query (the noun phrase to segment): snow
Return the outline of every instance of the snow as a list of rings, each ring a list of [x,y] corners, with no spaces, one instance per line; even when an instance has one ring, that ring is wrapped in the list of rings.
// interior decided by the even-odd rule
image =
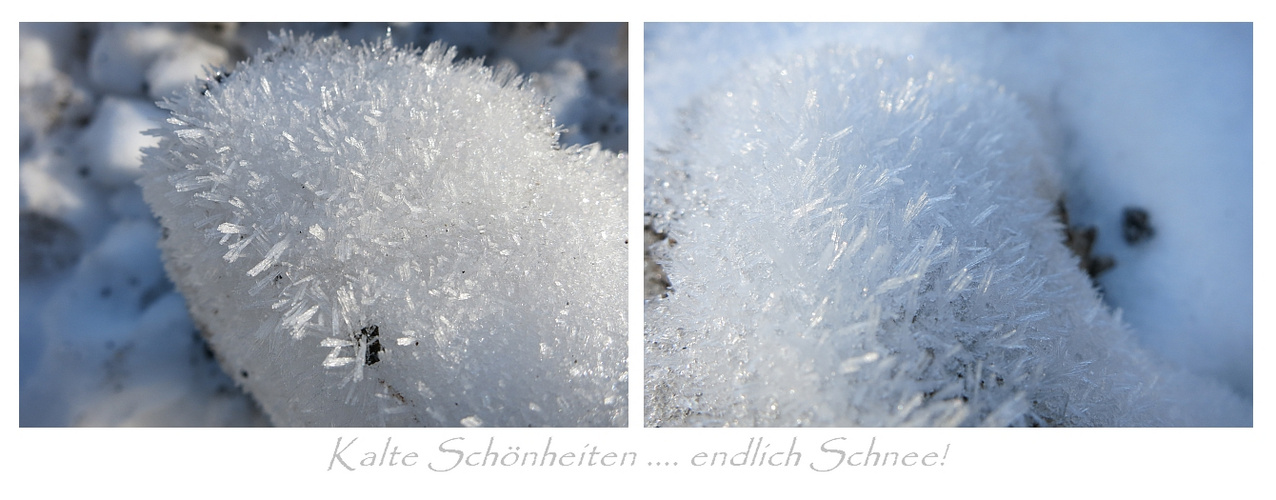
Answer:
[[[220,68],[228,66],[231,62],[228,50],[220,46],[187,33],[168,50],[159,55],[146,69],[146,83],[149,96],[153,99],[158,99],[179,91],[189,84],[190,75],[201,75],[209,68]]]
[[[170,47],[176,46],[180,36],[168,27],[159,25],[105,24],[92,45],[88,61],[88,71],[90,80],[100,92],[141,96],[148,93],[147,76],[148,69]],[[192,73],[188,77],[200,74]]]
[[[22,393],[23,418],[44,425],[170,425],[178,421],[190,424],[244,425],[255,423],[251,403],[219,384],[215,366],[205,362],[182,298],[172,292],[172,286],[157,263],[160,252],[151,242],[159,237],[159,229],[152,221],[134,220],[114,224],[100,244],[83,256],[68,278],[45,302],[39,324],[49,334],[41,340],[48,346],[35,359],[39,364],[28,377],[40,381],[57,381],[41,390]]]
[[[102,100],[91,122],[80,137],[78,144],[89,168],[89,176],[112,189],[131,186],[141,173],[141,149],[156,146],[158,140],[143,134],[165,118],[165,114],[152,103],[142,99],[133,99],[108,96]]]
[[[592,171],[551,181],[533,201],[560,203],[548,186],[610,176],[608,185],[624,186],[624,157],[583,145],[598,141],[617,152],[627,149],[627,129],[590,127],[624,115],[626,71],[622,24],[528,25],[509,32],[488,24],[83,24],[25,24],[20,25],[20,370],[20,424],[24,426],[107,425],[260,425],[272,423],[261,403],[240,390],[247,369],[225,373],[227,349],[209,346],[187,311],[189,294],[179,294],[164,269],[155,243],[172,231],[159,225],[134,181],[141,175],[141,149],[157,144],[158,138],[141,132],[162,126],[169,114],[150,103],[201,81],[213,70],[235,75],[239,61],[270,47],[268,34],[288,27],[323,34],[336,32],[353,43],[382,41],[389,32],[396,46],[423,46],[440,39],[453,39],[469,57],[482,56],[511,75],[536,70],[527,87],[573,92],[561,98],[528,90],[523,117],[540,123],[561,107],[571,116],[552,116],[562,137],[538,135],[543,150],[532,164],[543,165],[575,155],[575,167]],[[257,300],[272,292],[247,272],[288,264],[307,238],[336,245],[349,240],[341,228],[307,219],[296,238],[243,246],[232,264],[216,256],[221,265],[243,265],[237,275],[251,281]],[[564,410],[555,402],[532,405],[521,401],[521,408],[541,408],[541,416],[516,423],[623,422],[624,394],[598,398],[606,403]],[[481,211],[458,206],[448,208],[396,192],[389,182],[369,198],[394,197],[409,214],[412,207],[457,215],[456,224],[482,228],[489,238],[502,228],[500,221],[478,221]],[[491,249],[492,258],[517,258],[516,247],[535,248],[553,258],[548,245],[570,240],[573,234],[607,240],[612,253],[623,255],[624,242],[546,223],[552,235],[514,237],[510,248]],[[342,130],[348,134],[324,147],[354,154],[383,154],[376,137],[355,135],[343,124],[314,122],[311,133],[293,132],[298,143],[318,147],[312,137]],[[380,366],[392,365],[424,336],[432,346],[446,334],[424,328],[391,330],[392,322],[382,324]],[[475,411],[452,418],[444,411],[427,412],[425,423],[502,425],[518,420],[517,412]],[[624,313],[608,314],[602,293],[572,303],[571,316],[553,315],[561,321],[595,313],[612,323],[599,337],[625,330]],[[577,369],[582,375],[608,371],[596,380],[615,382],[623,373],[623,342],[620,351],[596,344],[586,345],[600,369]],[[329,311],[313,306],[280,310],[279,323],[293,329],[333,318]],[[499,383],[496,372],[479,368],[468,382],[438,383],[429,389],[473,394],[474,383]],[[625,194],[614,189],[554,209],[560,219]],[[477,311],[490,302],[460,279],[449,288]],[[617,209],[591,211],[619,225],[606,233],[623,241],[625,216]],[[307,349],[322,351],[310,363],[321,371],[331,349],[311,335]],[[208,140],[207,129],[187,125],[170,139]],[[490,335],[457,359],[461,363],[501,342]],[[391,131],[372,113],[352,124],[363,130]],[[569,356],[573,348],[521,345],[524,354],[549,347],[559,356]],[[210,227],[252,231],[251,223],[219,221]],[[419,306],[440,301],[421,291],[405,298]],[[478,183],[495,178],[488,169],[465,180]],[[602,279],[598,286],[623,289],[623,280]],[[393,273],[408,278],[421,269],[399,266]],[[276,417],[273,423],[296,424],[320,422]],[[360,246],[348,243],[342,249],[356,259]],[[216,232],[219,237],[202,244],[218,248],[220,237],[240,234]],[[472,325],[467,318],[451,318],[457,329]],[[592,250],[565,253],[567,259],[586,257]],[[195,189],[202,182],[191,177],[182,186]],[[510,325],[527,324],[522,318],[509,318]],[[474,154],[472,168],[484,165]],[[229,206],[246,207],[238,197]],[[250,374],[267,381],[265,371]]]
[[[1075,204],[1077,217],[1094,221],[1103,235],[1096,251],[1113,255],[1120,265],[1099,280],[1109,299],[1148,347],[1195,371],[1222,379],[1247,398],[1253,393],[1253,37],[1249,25],[1170,25],[1166,26],[1126,26],[1119,30],[1080,26],[1069,33],[1093,68],[1074,72],[1076,80],[1059,95],[1065,118],[1079,134],[1069,158],[1078,184],[1083,184]],[[1120,213],[1126,205],[1147,208],[1158,234],[1145,245],[1129,246],[1120,239]],[[1124,92],[1088,90],[1105,84],[1138,91]]]
[[[1249,423],[1252,382],[1252,68],[1252,27],[1248,25],[706,25],[646,24],[647,210],[655,230],[670,233],[653,251],[673,285],[667,297],[648,301],[647,402],[659,410],[647,416],[648,425],[771,425],[888,424],[1243,425]],[[988,136],[1014,144],[1013,135],[1038,128],[1044,142],[1028,148],[1055,164],[1073,224],[1099,226],[1096,254],[1116,255],[1117,268],[1099,279],[1106,306],[1085,302],[1086,290],[1046,256],[1045,288],[1023,281],[1030,293],[1017,300],[989,301],[1005,328],[973,336],[995,342],[1023,338],[1025,353],[1011,355],[996,368],[1015,388],[981,407],[969,389],[952,388],[952,376],[974,366],[986,376],[997,348],[935,349],[947,345],[985,317],[892,331],[893,309],[874,304],[877,292],[905,297],[904,312],[929,299],[908,285],[960,291],[983,278],[985,291],[1014,286],[1016,257],[1047,254],[960,242],[982,233],[959,227],[987,224],[1020,232],[1041,230],[1050,220],[1007,225],[1005,218],[1034,213],[1007,203],[1033,190],[992,188],[998,199],[966,208],[934,203],[965,181],[917,162],[947,154],[915,127],[869,116],[860,121],[834,118],[825,126],[785,114],[804,107],[803,88],[818,89],[814,99],[873,98],[873,92],[821,87],[850,79],[848,63],[818,51],[830,42],[877,48],[886,60],[946,68],[996,82],[1032,121]],[[834,203],[876,192],[872,185],[841,186],[839,162],[867,165],[866,176],[889,155],[859,159],[837,149],[872,151],[921,136],[909,176],[889,188],[896,201]],[[1147,243],[1129,247],[1121,238],[1120,215],[1127,205],[1147,208],[1158,235]],[[842,242],[871,249],[878,233],[896,236],[855,259],[865,273],[894,269],[877,278],[837,273]],[[916,250],[956,244],[956,252],[989,248],[958,269]],[[938,244],[889,217],[923,218],[931,208]],[[801,67],[805,57],[825,60],[824,74],[776,77],[777,69]],[[893,345],[883,350],[868,331],[896,342],[911,335],[931,351]],[[1015,311],[1038,293],[1055,294],[1044,309]],[[941,317],[953,298],[940,293],[939,312],[922,310],[917,320]],[[920,361],[934,351],[935,362],[955,363],[938,376]],[[908,97],[912,84],[883,79],[882,88]],[[782,263],[806,258],[827,273]],[[862,281],[865,298],[851,299],[845,290]],[[891,228],[857,237],[854,225]],[[874,371],[860,379],[870,360],[893,367]],[[985,106],[989,99],[971,93],[965,106]],[[858,132],[882,142],[845,143]],[[958,395],[973,401],[943,409]],[[1065,351],[1082,357],[1069,369]],[[983,175],[968,162],[958,172]],[[1003,161],[1024,161],[1009,148]],[[940,116],[951,109],[929,102]],[[1054,199],[1039,189],[1042,203]]]

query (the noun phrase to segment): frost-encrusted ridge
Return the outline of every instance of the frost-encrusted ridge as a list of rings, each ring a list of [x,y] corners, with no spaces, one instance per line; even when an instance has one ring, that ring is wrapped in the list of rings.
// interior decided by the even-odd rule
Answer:
[[[625,158],[593,146],[558,147],[558,130],[540,98],[513,72],[488,68],[473,60],[454,62],[456,51],[436,43],[423,50],[403,50],[386,43],[352,47],[338,38],[279,35],[273,49],[160,105],[172,113],[145,161],[144,195],[165,226],[165,264],[226,367],[257,396],[277,423],[299,425],[459,425],[468,416],[491,425],[621,425],[625,420]],[[374,326],[382,338],[375,344],[360,333]]]
[[[1116,316],[1104,306],[1062,242],[1061,228],[1051,211],[1060,194],[1055,172],[1023,107],[1001,87],[948,65],[935,66],[870,49],[832,46],[780,60],[753,63],[692,104],[684,114],[685,136],[663,148],[647,175],[647,210],[669,243],[652,248],[672,287],[668,297],[649,300],[646,317],[646,420],[649,425],[1233,425],[1243,403],[1220,387],[1165,366],[1145,354]]]

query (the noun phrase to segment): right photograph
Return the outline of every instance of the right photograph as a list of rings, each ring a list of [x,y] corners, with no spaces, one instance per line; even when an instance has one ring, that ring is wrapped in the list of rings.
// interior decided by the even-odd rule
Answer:
[[[931,426],[1056,427],[1253,426],[1253,24],[1213,24],[763,24],[645,23],[644,196],[645,225],[644,418],[646,427],[857,427]]]

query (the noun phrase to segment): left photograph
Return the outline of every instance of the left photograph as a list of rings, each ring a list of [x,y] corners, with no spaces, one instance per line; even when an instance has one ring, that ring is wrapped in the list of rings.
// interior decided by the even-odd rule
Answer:
[[[625,426],[628,418],[627,318],[628,28],[625,23],[20,24],[19,224],[20,426],[319,426],[578,427]]]

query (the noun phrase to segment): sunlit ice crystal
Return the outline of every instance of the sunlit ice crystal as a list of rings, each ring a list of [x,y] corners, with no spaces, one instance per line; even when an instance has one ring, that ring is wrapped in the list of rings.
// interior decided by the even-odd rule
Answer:
[[[834,45],[781,59],[753,61],[684,108],[680,136],[658,147],[648,169],[646,209],[656,232],[667,236],[651,249],[666,275],[671,290],[648,301],[645,322],[646,423],[659,426],[1108,425],[1248,425],[1251,408],[1221,385],[1169,366],[1147,353],[1099,295],[1063,242],[1063,227],[1054,211],[1062,192],[1054,164],[1024,106],[1005,88],[953,66],[867,49]]]
[[[272,47],[228,73],[220,72],[159,104],[171,113],[144,161],[143,194],[164,227],[161,246],[167,270],[187,300],[192,316],[227,371],[256,398],[277,425],[622,425],[626,422],[625,157],[593,146],[562,147],[545,103],[518,75],[473,61],[454,62],[456,51],[436,43],[423,51],[380,44],[351,46],[340,39],[280,34]]]

